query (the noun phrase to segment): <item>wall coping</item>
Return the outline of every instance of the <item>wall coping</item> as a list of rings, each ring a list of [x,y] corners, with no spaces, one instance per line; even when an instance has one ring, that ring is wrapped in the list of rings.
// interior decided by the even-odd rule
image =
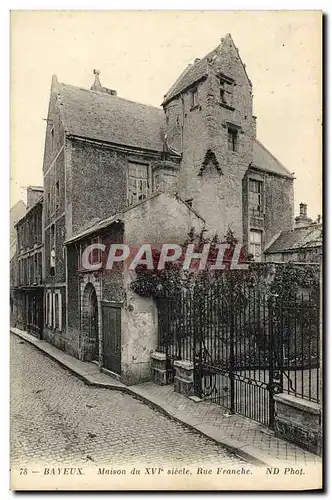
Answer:
[[[321,410],[320,405],[314,402],[303,399],[302,398],[287,394],[277,394],[274,396],[274,400],[289,406],[295,407],[303,411],[306,411],[313,414],[320,414]]]
[[[175,360],[174,363],[174,367],[178,367],[183,369],[192,370],[194,369],[194,366],[192,362],[184,360]]]
[[[166,360],[166,354],[164,353],[159,352],[155,351],[151,353],[150,354],[150,358],[158,360]]]

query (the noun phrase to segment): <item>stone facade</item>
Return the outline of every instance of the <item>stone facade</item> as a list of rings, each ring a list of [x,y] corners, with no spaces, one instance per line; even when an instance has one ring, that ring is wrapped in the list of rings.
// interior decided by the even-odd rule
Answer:
[[[140,297],[131,290],[131,280],[135,278],[135,272],[128,269],[128,263],[114,265],[112,269],[105,268],[111,243],[125,243],[135,253],[143,243],[149,242],[157,249],[165,242],[182,243],[192,227],[199,233],[204,226],[204,221],[185,203],[176,196],[169,193],[160,193],[152,196],[144,201],[126,209],[116,215],[101,230],[99,222],[80,236],[69,239],[67,246],[68,270],[68,286],[71,308],[68,316],[67,345],[66,350],[83,360],[88,360],[92,349],[90,335],[87,326],[87,311],[89,307],[89,294],[85,291],[93,286],[96,292],[98,304],[99,366],[104,369],[104,355],[114,354],[106,352],[110,344],[104,345],[104,336],[116,334],[112,329],[116,328],[113,323],[109,326],[110,330],[106,330],[102,318],[103,304],[116,305],[119,309],[121,354],[117,354],[121,359],[121,366],[118,374],[123,382],[130,385],[151,379],[151,367],[150,354],[156,348],[158,329],[157,307],[153,300]],[[100,269],[92,271],[83,268],[79,260],[84,248],[97,240],[106,247],[100,262]]]
[[[261,233],[262,249],[278,231],[293,228],[293,176],[283,168],[279,168],[278,162],[262,145],[257,148],[256,137],[256,118],[253,114],[252,85],[231,36],[227,35],[218,48],[201,60],[196,60],[184,75],[178,84],[166,96],[163,104],[166,116],[168,144],[183,155],[179,172],[179,195],[185,200],[190,199],[193,207],[204,217],[209,234],[217,233],[220,238],[224,237],[229,227],[234,233],[238,240],[243,242],[248,250],[250,230],[255,230]],[[261,179],[263,196],[260,217],[250,217],[249,194],[249,178],[254,180],[257,176]],[[236,145],[233,151],[229,143],[231,131],[236,134]],[[181,80],[188,81],[189,85],[181,84]],[[274,163],[272,170],[266,163]],[[195,95],[195,103],[193,103],[193,91]]]
[[[252,87],[231,37],[227,37],[220,47],[215,57],[206,61],[207,69],[207,77],[193,86],[197,88],[197,106],[192,106],[191,96],[193,85],[163,105],[168,121],[167,127],[170,146],[183,153],[179,178],[179,194],[184,199],[193,198],[193,206],[204,217],[211,232],[217,232],[221,238],[225,235],[229,226],[242,240],[242,180],[249,165],[252,161],[256,122],[252,114]],[[232,106],[223,103],[220,94],[220,77],[223,75],[227,76],[232,93]],[[228,128],[233,126],[238,135],[237,151],[228,150]],[[219,170],[210,160],[201,173],[201,167],[208,150],[213,152],[219,165]]]
[[[103,352],[101,311],[103,303],[121,304],[121,376],[128,384],[149,378],[150,353],[155,347],[157,324],[155,304],[132,295],[129,289],[129,275],[115,268],[111,273],[87,272],[78,268],[81,246],[92,236],[121,241],[137,249],[143,241],[159,247],[163,243],[183,242],[192,227],[223,238],[230,228],[247,247],[251,228],[262,232],[262,245],[275,233],[292,226],[293,178],[266,149],[261,158],[257,158],[256,118],[253,114],[252,85],[231,36],[227,35],[216,49],[185,71],[165,96],[162,110],[117,97],[117,92],[101,85],[98,71],[94,70],[95,82],[90,90],[59,83],[55,75],[52,80],[45,140],[43,169],[44,181],[44,208],[43,229],[45,292],[45,317],[44,338],[57,347],[81,359],[87,359],[92,346],[86,330],[87,289],[96,291],[98,305],[99,363],[102,367]],[[248,184],[256,175],[262,179],[264,207],[263,220],[255,220],[250,216]],[[116,215],[125,227],[120,239],[113,233],[115,226],[112,222],[105,231],[99,231],[95,224]],[[133,179],[132,168],[146,172]]]

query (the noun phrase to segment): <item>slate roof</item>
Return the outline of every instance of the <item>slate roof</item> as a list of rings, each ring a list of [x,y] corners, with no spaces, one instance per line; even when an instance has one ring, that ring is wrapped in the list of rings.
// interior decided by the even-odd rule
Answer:
[[[183,72],[170,88],[164,97],[163,104],[164,105],[187,88],[194,84],[203,78],[207,77],[208,71],[208,60],[212,59],[216,55],[221,51],[224,41],[231,40],[234,45],[234,43],[230,34],[229,33],[223,38],[221,38],[221,43],[214,49],[207,54],[202,58],[193,63],[188,65]],[[239,57],[245,73],[251,86],[251,82],[248,76],[245,65],[243,63],[240,57]]]
[[[163,104],[165,104],[181,92],[192,85],[196,82],[203,78],[207,76],[207,70],[208,58],[212,57],[216,51],[216,49],[207,54],[204,58],[193,64],[189,64],[180,76],[171,87],[164,97]]]
[[[292,230],[286,231],[282,231],[280,235],[276,239],[265,251],[265,253],[277,253],[293,251],[304,248],[311,248],[318,247],[322,246],[322,224],[312,224],[309,226],[303,227]]]
[[[164,139],[164,123],[165,117],[162,109],[128,100],[102,92],[93,91],[70,85],[59,83],[58,85],[61,110],[65,129],[68,134],[143,149],[155,151],[163,151]]]
[[[265,171],[274,173],[290,178],[294,178],[293,174],[277,160],[277,159],[261,142],[256,139],[255,138],[253,146],[253,161],[252,166]]]

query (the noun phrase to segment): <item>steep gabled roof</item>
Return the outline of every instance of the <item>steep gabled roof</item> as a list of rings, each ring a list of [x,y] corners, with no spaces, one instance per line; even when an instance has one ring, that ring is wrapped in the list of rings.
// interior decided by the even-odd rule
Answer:
[[[287,177],[293,179],[294,177],[292,173],[288,169],[282,165],[278,159],[261,143],[255,138],[253,146],[253,161],[252,166],[265,171],[270,172]]]
[[[162,109],[128,100],[103,92],[93,91],[62,83],[58,83],[57,87],[60,106],[66,134],[142,149],[157,151],[163,151],[164,141],[164,114]]]
[[[207,55],[202,59],[193,64],[189,64],[187,67],[176,81],[169,90],[164,97],[163,104],[164,105],[187,88],[199,81],[207,76],[207,70],[208,58],[214,55],[216,49]]]
[[[265,251],[265,253],[278,253],[294,251],[301,249],[318,247],[322,246],[322,224],[312,224],[305,227],[295,228],[294,230],[282,231],[281,233]]]
[[[208,61],[214,59],[216,55],[220,54],[223,48],[223,44],[230,41],[236,50],[233,40],[229,33],[223,38],[221,38],[221,43],[201,59],[196,59],[193,64],[189,64],[164,96],[163,105],[167,104],[172,99],[197,82],[207,77],[208,71]],[[244,65],[240,56],[238,56],[249,84],[251,85],[251,82],[248,76],[245,65]]]

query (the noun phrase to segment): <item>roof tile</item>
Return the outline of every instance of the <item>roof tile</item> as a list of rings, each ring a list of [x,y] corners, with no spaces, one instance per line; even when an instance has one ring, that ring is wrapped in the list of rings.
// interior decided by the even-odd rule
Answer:
[[[138,103],[101,92],[98,92],[60,83],[59,88],[59,95],[66,132],[70,134],[97,140],[156,151],[163,151],[164,138],[164,115],[163,110],[152,106]]]

